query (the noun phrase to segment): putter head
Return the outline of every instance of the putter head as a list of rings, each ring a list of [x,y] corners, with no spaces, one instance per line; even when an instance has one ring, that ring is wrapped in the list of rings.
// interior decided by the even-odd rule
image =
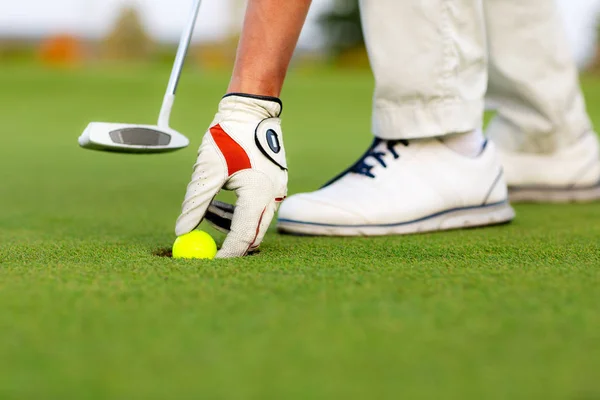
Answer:
[[[173,129],[166,127],[161,127],[154,125],[142,125],[96,122],[92,122],[87,127],[79,138],[79,145],[83,148],[102,151],[129,153],[158,153],[174,151],[187,147],[190,144],[188,138]]]

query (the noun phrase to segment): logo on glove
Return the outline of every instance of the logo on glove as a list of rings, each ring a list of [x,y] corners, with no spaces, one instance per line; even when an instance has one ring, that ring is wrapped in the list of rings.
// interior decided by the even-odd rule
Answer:
[[[268,129],[270,130],[267,130],[266,135],[267,143],[272,151],[276,154],[280,152],[281,148],[281,147],[277,133],[272,129]]]
[[[260,122],[256,129],[255,136],[255,143],[264,156],[278,166],[283,170],[287,170],[287,166],[282,132],[281,131],[280,120],[277,118],[269,118]]]

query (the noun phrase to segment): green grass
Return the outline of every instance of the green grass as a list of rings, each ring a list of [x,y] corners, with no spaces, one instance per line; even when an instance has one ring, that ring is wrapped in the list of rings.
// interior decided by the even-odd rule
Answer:
[[[153,256],[153,252],[169,245],[197,147],[226,83],[226,75],[188,73],[183,80],[173,125],[193,138],[193,146],[179,153],[156,156],[129,156],[89,152],[78,149],[76,138],[89,119],[153,123],[165,83],[165,71],[125,69],[121,70],[60,72],[6,67],[0,70],[0,113],[2,128],[0,155],[0,399],[204,398],[305,399],[333,398],[480,399],[599,399],[600,391],[600,205],[544,205],[516,207],[519,218],[509,226],[407,237],[339,239],[285,237],[270,233],[259,255],[238,260],[187,262]],[[354,160],[369,142],[371,79],[367,73],[293,73],[284,94],[286,145],[289,156],[291,193],[313,189]],[[600,105],[600,80],[588,79],[584,84],[592,112]],[[600,113],[592,116],[600,124]]]

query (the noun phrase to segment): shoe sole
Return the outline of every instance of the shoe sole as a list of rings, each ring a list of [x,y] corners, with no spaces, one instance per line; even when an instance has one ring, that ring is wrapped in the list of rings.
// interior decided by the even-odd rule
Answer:
[[[371,236],[404,235],[478,227],[498,225],[508,223],[514,219],[516,213],[507,201],[490,205],[453,209],[438,213],[413,221],[393,224],[377,225],[335,225],[298,221],[286,219],[279,219],[277,227],[279,232],[290,234],[313,236]]]
[[[576,187],[566,188],[538,187],[509,187],[509,198],[511,202],[516,203],[583,203],[592,202],[600,200],[600,182],[594,186],[577,188]]]

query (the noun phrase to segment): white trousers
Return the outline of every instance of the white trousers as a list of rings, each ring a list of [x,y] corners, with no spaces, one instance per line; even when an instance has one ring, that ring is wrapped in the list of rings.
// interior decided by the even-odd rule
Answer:
[[[578,75],[554,0],[360,0],[366,41],[376,84],[373,106],[373,132],[378,137],[386,139],[405,139],[431,137],[474,130],[482,126],[486,92],[497,109],[497,115],[488,127],[488,135],[502,147],[520,151],[543,153],[574,142],[578,137],[592,129],[578,81]]]

